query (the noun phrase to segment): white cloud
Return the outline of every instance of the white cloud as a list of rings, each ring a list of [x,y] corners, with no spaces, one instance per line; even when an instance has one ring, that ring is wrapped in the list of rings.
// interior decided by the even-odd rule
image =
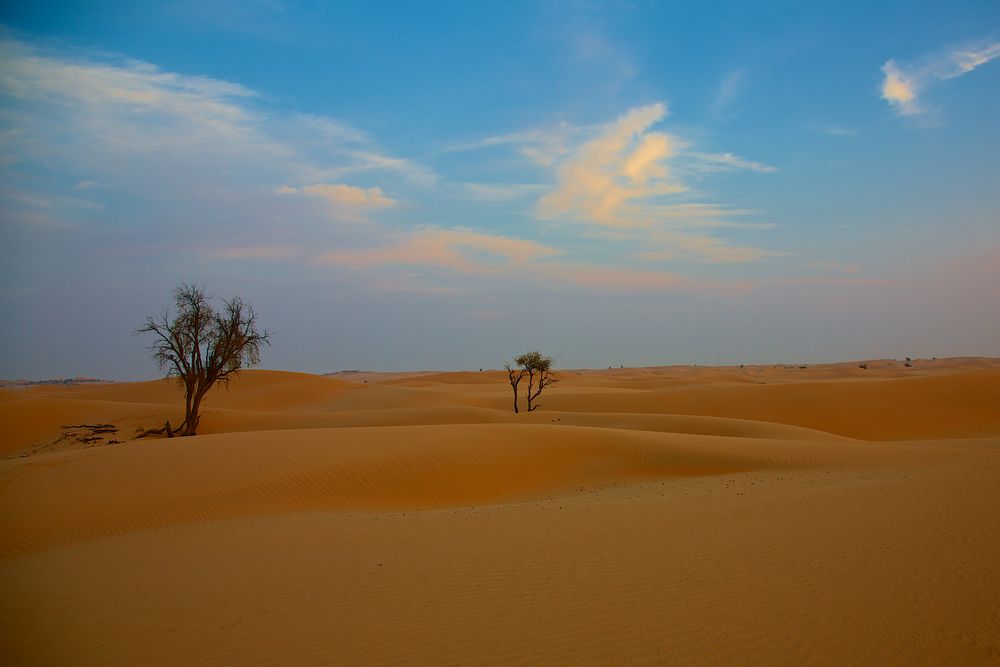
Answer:
[[[339,120],[268,108],[266,99],[240,84],[168,72],[146,63],[104,56],[56,53],[0,37],[4,68],[0,72],[0,155],[11,155],[10,166],[58,172],[65,191],[78,197],[53,207],[52,193],[16,192],[5,198],[20,209],[7,217],[37,223],[96,209],[104,202],[126,202],[107,224],[143,226],[142,244],[160,248],[195,230],[205,259],[307,261],[325,256],[326,263],[351,268],[414,266],[463,273],[486,273],[529,268],[538,276],[565,248],[532,240],[462,228],[428,227],[387,232],[383,225],[310,225],[329,216],[342,220],[368,220],[431,187],[437,194],[488,203],[540,198],[533,210],[542,217],[583,225],[585,234],[599,230],[624,232],[616,256],[633,263],[637,246],[649,254],[645,261],[660,261],[667,256],[725,261],[757,259],[766,251],[742,249],[705,233],[711,229],[762,226],[729,219],[750,213],[672,197],[687,190],[672,167],[682,158],[708,172],[727,170],[771,171],[770,167],[726,153],[686,153],[687,146],[671,134],[654,129],[668,114],[664,103],[635,107],[604,126],[572,126],[565,123],[526,132],[492,136],[452,151],[505,147],[540,165],[556,180],[554,186],[534,183],[441,183],[436,171],[418,162],[386,153],[370,135]],[[665,286],[676,282],[659,271],[640,268],[611,280]],[[566,275],[581,276],[587,265],[568,258]],[[367,250],[340,251],[360,244]]]
[[[0,116],[0,154],[13,156],[12,164],[26,163],[74,175],[82,182],[98,182],[115,190],[149,198],[212,197],[238,189],[271,192],[281,184],[301,185],[336,180],[349,173],[364,173],[387,184],[433,185],[437,177],[432,170],[411,160],[386,154],[367,134],[337,120],[273,109],[254,91],[235,83],[165,71],[151,64],[104,54],[55,52],[0,35],[0,100],[3,110]]]

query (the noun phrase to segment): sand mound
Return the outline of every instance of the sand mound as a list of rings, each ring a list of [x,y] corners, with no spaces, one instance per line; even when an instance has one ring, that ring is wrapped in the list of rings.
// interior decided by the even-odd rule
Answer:
[[[993,563],[1000,550],[1000,369],[989,360],[917,361],[909,370],[888,359],[861,371],[855,363],[819,367],[669,368],[566,372],[535,413],[512,414],[505,380],[500,373],[358,374],[359,381],[268,371],[246,373],[229,389],[211,393],[198,437],[107,443],[140,427],[180,419],[181,396],[170,382],[81,387],[32,387],[0,394],[5,450],[20,457],[0,460],[0,653],[10,664],[749,664],[1000,664],[1000,572]],[[95,433],[113,421],[116,433]]]
[[[748,369],[680,367],[602,371],[565,371],[559,384],[544,395],[540,412],[515,416],[510,410],[510,390],[502,373],[388,374],[363,383],[310,374],[247,370],[227,388],[215,387],[205,400],[200,430],[201,434],[322,427],[494,423],[541,423],[558,418],[565,424],[712,435],[816,439],[816,431],[850,438],[882,441],[1000,436],[1000,374],[989,360],[966,360],[954,368],[935,360],[917,376],[859,377],[854,364],[829,365],[814,370],[827,380],[788,377],[785,367]],[[90,445],[65,439],[63,426],[80,423],[112,423],[118,432],[100,443],[127,440],[145,429],[161,427],[167,419],[176,425],[183,419],[183,395],[174,381],[160,381],[89,386],[40,386],[8,393],[0,403],[0,421],[9,425],[0,452],[7,457]],[[781,376],[778,380],[747,380],[747,373]],[[901,367],[885,367],[896,374]]]
[[[310,509],[406,509],[472,505],[543,496],[632,476],[708,475],[749,469],[761,463],[750,454],[723,453],[650,433],[531,425],[479,425],[362,429],[321,429],[214,435],[103,448],[48,456],[42,469],[33,460],[13,461],[5,469],[7,510],[2,521],[2,555],[105,535],[187,522]]]
[[[4,469],[7,512],[0,523],[3,538],[0,554],[18,553],[101,536],[189,522],[307,510],[412,509],[477,505],[556,495],[634,477],[656,478],[715,475],[753,470],[866,465],[898,456],[882,447],[851,445],[849,441],[800,441],[711,436],[572,426],[498,424],[482,425],[317,429],[212,435],[129,444],[47,456],[41,466],[32,459],[10,461]],[[909,456],[923,460],[948,458],[947,452],[930,449]]]
[[[680,386],[623,391],[609,387],[595,388],[579,387],[574,391],[555,391],[543,401],[547,409],[586,412],[653,413],[716,416],[794,425],[862,439],[877,440],[928,439],[958,437],[1000,436],[1000,372],[976,372],[971,373],[893,379],[809,381],[773,384],[719,383],[692,383]]]

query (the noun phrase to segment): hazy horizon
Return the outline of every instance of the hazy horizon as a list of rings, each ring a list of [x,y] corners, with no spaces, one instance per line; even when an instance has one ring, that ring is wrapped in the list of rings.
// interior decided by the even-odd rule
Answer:
[[[907,357],[1000,356],[1000,36],[1000,6],[988,3],[886,3],[858,10],[835,3],[750,6],[743,3],[510,3],[498,8],[423,2],[403,5],[275,2],[8,5],[0,9],[0,240],[3,270],[0,303],[11,324],[0,335],[0,379],[94,376],[118,381],[157,377],[147,338],[131,335],[147,316],[164,312],[179,282],[199,282],[215,297],[237,295],[254,304],[262,327],[276,332],[261,367],[321,373],[349,369],[392,371],[497,368],[517,353],[537,348],[556,357],[560,367],[807,363]]]

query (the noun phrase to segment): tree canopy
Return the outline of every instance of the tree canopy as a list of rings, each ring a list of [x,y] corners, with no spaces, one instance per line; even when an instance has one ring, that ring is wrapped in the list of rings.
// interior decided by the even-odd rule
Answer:
[[[513,408],[515,413],[519,413],[518,400],[518,388],[521,381],[527,376],[528,382],[526,395],[529,412],[536,410],[540,405],[535,403],[536,399],[540,396],[544,389],[559,381],[558,377],[552,370],[554,360],[536,350],[514,357],[513,366],[509,363],[505,365],[513,392]]]

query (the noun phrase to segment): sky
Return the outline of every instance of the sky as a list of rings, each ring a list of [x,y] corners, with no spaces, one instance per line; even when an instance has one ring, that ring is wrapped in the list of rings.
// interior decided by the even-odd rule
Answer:
[[[796,363],[881,358],[1000,355],[1000,2],[976,2],[297,2],[290,0],[139,2],[39,2],[0,7],[0,294],[0,377],[146,379],[160,372],[134,329],[170,307],[176,285],[197,282],[217,299],[236,295],[254,304],[261,326],[275,333],[262,366],[296,371],[461,369],[496,368],[520,352],[540,348],[564,368],[682,364]]]

